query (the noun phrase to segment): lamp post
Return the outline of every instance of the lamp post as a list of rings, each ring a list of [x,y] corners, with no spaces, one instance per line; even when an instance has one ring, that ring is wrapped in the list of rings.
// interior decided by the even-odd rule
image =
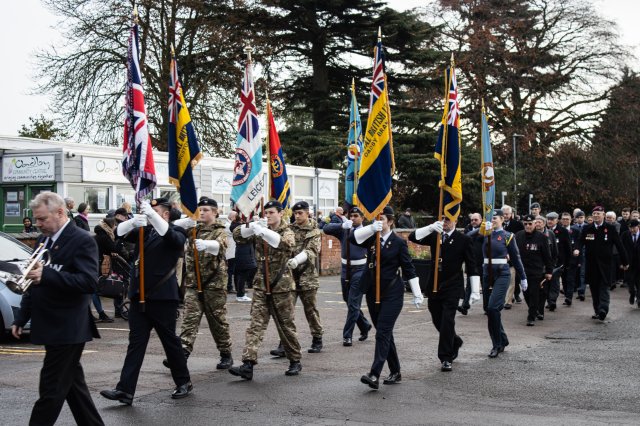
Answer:
[[[505,198],[507,194],[507,192],[506,191],[502,191],[501,194],[502,200],[501,205],[502,207],[505,203]]]
[[[316,216],[317,216],[319,209],[319,181],[320,169],[316,166],[314,170],[315,176],[315,181],[316,185],[315,198],[314,196],[315,205],[314,209]]]
[[[513,143],[513,163],[514,181],[513,186],[514,200],[514,204],[513,206],[514,212],[513,212],[515,216],[517,209],[517,173],[516,150],[516,138],[520,137],[522,139],[524,135],[514,133],[512,137]]]

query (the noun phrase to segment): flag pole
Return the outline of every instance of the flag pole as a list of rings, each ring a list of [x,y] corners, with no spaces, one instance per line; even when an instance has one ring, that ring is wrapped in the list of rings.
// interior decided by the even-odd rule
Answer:
[[[446,163],[445,165],[447,148],[448,126],[449,100],[451,77],[454,64],[453,52],[451,56],[451,61],[448,75],[445,70],[445,104],[443,118],[444,117],[442,143],[442,150],[440,157],[441,177],[439,183],[439,199],[438,220],[442,220],[444,213],[444,189],[446,174]],[[436,247],[434,269],[434,274],[433,293],[437,293],[438,289],[438,275],[440,264],[441,239],[439,235],[436,241]]]
[[[489,290],[492,290],[493,286],[492,254],[492,231],[489,231],[488,236],[487,244],[488,252],[487,254],[488,258],[488,278],[489,282],[488,286]],[[483,201],[483,224],[482,222],[481,227],[485,226],[484,221],[484,214],[486,211],[486,200],[485,196],[486,190],[484,184],[484,178],[482,172],[483,167],[484,169],[484,150],[482,146],[482,135],[483,133],[481,128],[481,177]],[[484,99],[482,99],[481,126],[482,128],[482,118],[486,119],[486,114],[485,110]],[[490,144],[490,141],[484,141],[489,144]],[[485,232],[487,232],[485,227]],[[493,209],[493,205],[491,208]]]
[[[354,141],[355,145],[354,156],[354,181],[353,194],[351,202],[353,206],[358,206],[357,190],[359,179],[358,167],[360,154],[359,149],[357,129],[357,118],[354,112],[353,123]],[[355,112],[355,106],[357,106],[357,103],[355,95],[355,80],[356,79],[352,78],[351,93],[352,91],[352,103],[351,110]]]
[[[380,277],[381,274],[380,269],[380,262],[381,240],[381,233],[379,230],[376,234],[376,274],[375,301],[376,309],[379,310],[380,306],[380,292],[381,294]],[[378,43],[381,43],[381,27],[379,27],[378,32]],[[380,220],[380,213],[378,213],[375,220]],[[385,91],[386,89],[386,76],[385,78]]]

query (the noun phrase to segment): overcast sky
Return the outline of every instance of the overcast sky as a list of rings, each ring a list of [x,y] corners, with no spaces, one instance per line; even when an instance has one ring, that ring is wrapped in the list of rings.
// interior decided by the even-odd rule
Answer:
[[[61,35],[53,28],[57,19],[43,7],[39,0],[3,1],[0,25],[0,56],[4,65],[0,69],[0,81],[3,81],[3,101],[0,105],[0,135],[16,135],[22,124],[28,124],[28,116],[36,117],[41,114],[52,117],[48,110],[48,98],[35,93],[35,63],[32,53],[61,41]],[[640,0],[594,0],[595,7],[603,16],[613,19],[618,23],[622,42],[632,47],[636,55],[640,59],[640,26],[637,21],[640,16]],[[393,7],[399,9],[406,9],[426,4],[429,0],[392,0],[387,2]],[[632,64],[636,70],[640,70],[640,60],[636,59]],[[74,96],[72,92],[67,96]]]

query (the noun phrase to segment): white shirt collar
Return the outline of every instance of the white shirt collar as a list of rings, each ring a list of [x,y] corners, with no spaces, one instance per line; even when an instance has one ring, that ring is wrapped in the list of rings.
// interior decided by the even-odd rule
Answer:
[[[389,232],[387,234],[383,235],[381,235],[381,245],[384,245],[393,231],[389,230]]]
[[[57,233],[55,233],[52,237],[48,237],[52,240],[52,245],[57,240],[63,231],[68,225],[70,222],[69,218],[66,218],[66,221],[64,225],[59,229]]]

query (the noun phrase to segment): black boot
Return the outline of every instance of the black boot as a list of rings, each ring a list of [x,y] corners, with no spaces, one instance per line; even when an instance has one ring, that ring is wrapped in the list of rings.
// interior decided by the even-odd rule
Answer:
[[[288,369],[285,373],[285,375],[290,376],[298,375],[299,373],[302,369],[301,363],[298,361],[291,361]]]
[[[279,344],[277,348],[273,350],[270,351],[270,354],[275,357],[285,357],[285,352],[281,341]]]
[[[216,369],[228,369],[233,366],[233,361],[232,357],[230,353],[221,353],[220,356],[220,362],[217,364]]]
[[[229,373],[235,376],[238,376],[244,379],[248,380],[252,380],[253,374],[253,364],[249,362],[244,362],[241,366],[237,367],[232,367],[228,369]]]
[[[317,353],[321,352],[323,345],[322,341],[322,337],[313,337],[311,348],[308,349],[308,353]]]
[[[189,358],[190,354],[187,350],[183,348],[183,352],[186,360]],[[170,366],[167,358],[163,360],[163,364],[166,368],[170,368]]]

